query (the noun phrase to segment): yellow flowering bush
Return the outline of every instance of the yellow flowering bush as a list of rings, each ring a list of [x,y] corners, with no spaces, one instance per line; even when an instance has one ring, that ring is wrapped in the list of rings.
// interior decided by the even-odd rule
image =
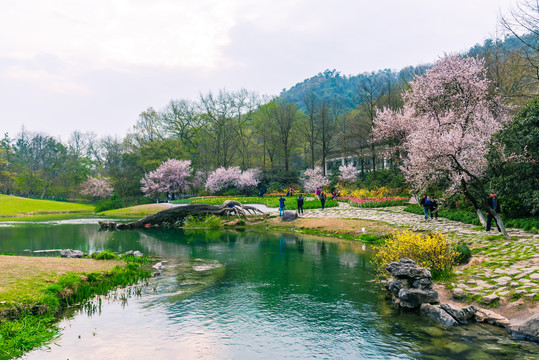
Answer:
[[[442,234],[438,233],[431,235],[415,233],[411,231],[406,230],[404,231],[395,231],[387,241],[375,251],[372,262],[378,279],[384,278],[390,276],[385,268],[389,263],[400,260],[402,258],[409,258],[415,261],[418,266],[428,268],[431,272],[434,279],[442,278],[450,274],[457,255],[454,251],[449,241]]]

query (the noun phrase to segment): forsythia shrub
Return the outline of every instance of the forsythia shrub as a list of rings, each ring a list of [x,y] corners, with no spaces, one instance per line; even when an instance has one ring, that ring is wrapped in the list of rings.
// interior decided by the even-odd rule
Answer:
[[[386,240],[385,244],[379,247],[375,253],[372,260],[376,273],[376,277],[379,279],[388,277],[389,274],[385,268],[389,263],[400,260],[402,258],[409,258],[413,260],[421,267],[429,268],[434,279],[442,278],[450,273],[455,262],[456,254],[450,242],[440,233],[436,233],[432,235],[420,234],[405,230],[401,232],[394,231],[390,238]]]

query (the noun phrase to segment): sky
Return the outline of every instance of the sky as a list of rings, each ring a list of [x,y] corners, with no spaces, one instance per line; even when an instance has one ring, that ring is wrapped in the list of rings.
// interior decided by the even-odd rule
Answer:
[[[434,62],[446,53],[462,52],[496,34],[499,14],[506,13],[515,0],[205,0],[0,0],[0,133],[15,137],[23,129],[33,132],[42,132],[66,141],[73,131],[92,132],[100,136],[124,136],[135,124],[140,113],[150,107],[160,111],[172,99],[195,99],[202,93],[224,89],[232,91],[244,88],[266,95],[273,95],[327,69],[335,69],[348,76],[387,68],[398,69],[407,66]]]

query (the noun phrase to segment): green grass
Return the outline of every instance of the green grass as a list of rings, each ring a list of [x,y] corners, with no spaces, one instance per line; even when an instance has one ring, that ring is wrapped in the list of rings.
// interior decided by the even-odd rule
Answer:
[[[279,208],[279,196],[267,195],[263,197],[230,196],[214,197],[208,197],[185,199],[173,202],[175,203],[180,203],[220,205],[226,200],[232,200],[237,201],[243,204],[262,204],[272,208]],[[321,203],[317,200],[304,200],[304,209],[316,209],[321,208]],[[286,197],[285,208],[288,210],[297,210],[296,196],[293,197]],[[337,201],[328,199],[325,204],[326,208],[339,206]]]
[[[154,214],[160,211],[165,210],[169,208],[169,206],[164,204],[148,204],[144,205],[140,205],[129,207],[111,210],[105,211],[98,214],[101,216],[114,217],[118,217],[139,218]]]
[[[33,298],[20,303],[11,311],[4,312],[10,314],[10,318],[0,318],[0,360],[18,357],[35,348],[51,342],[58,336],[59,332],[56,323],[55,315],[68,306],[78,303],[82,303],[97,294],[105,294],[110,290],[118,286],[125,286],[136,283],[150,276],[150,272],[142,267],[148,259],[134,261],[127,260],[125,266],[117,266],[108,272],[88,273],[83,274],[77,273],[70,273],[58,277],[57,281],[51,284],[42,283],[38,288]],[[29,282],[27,286],[35,286],[35,282]]]
[[[56,201],[31,199],[5,195],[0,195],[0,217],[13,217],[29,215],[57,214],[61,213],[80,214],[90,214],[94,213],[94,206],[90,205]]]

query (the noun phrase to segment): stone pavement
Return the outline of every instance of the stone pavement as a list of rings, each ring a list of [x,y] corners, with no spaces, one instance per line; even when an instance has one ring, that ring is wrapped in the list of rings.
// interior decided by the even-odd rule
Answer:
[[[420,232],[437,232],[445,234],[452,241],[464,243],[471,249],[476,260],[474,264],[461,271],[456,271],[457,280],[450,285],[453,289],[454,297],[467,298],[488,305],[494,306],[500,301],[511,301],[521,298],[533,300],[539,300],[539,235],[528,233],[520,229],[507,229],[512,241],[507,241],[496,233],[486,234],[485,230],[475,230],[476,226],[441,218],[433,221],[425,221],[423,216],[406,212],[403,207],[373,208],[357,208],[341,202],[337,208],[305,210],[304,218],[335,218],[358,219],[381,221],[397,227],[409,229]]]

